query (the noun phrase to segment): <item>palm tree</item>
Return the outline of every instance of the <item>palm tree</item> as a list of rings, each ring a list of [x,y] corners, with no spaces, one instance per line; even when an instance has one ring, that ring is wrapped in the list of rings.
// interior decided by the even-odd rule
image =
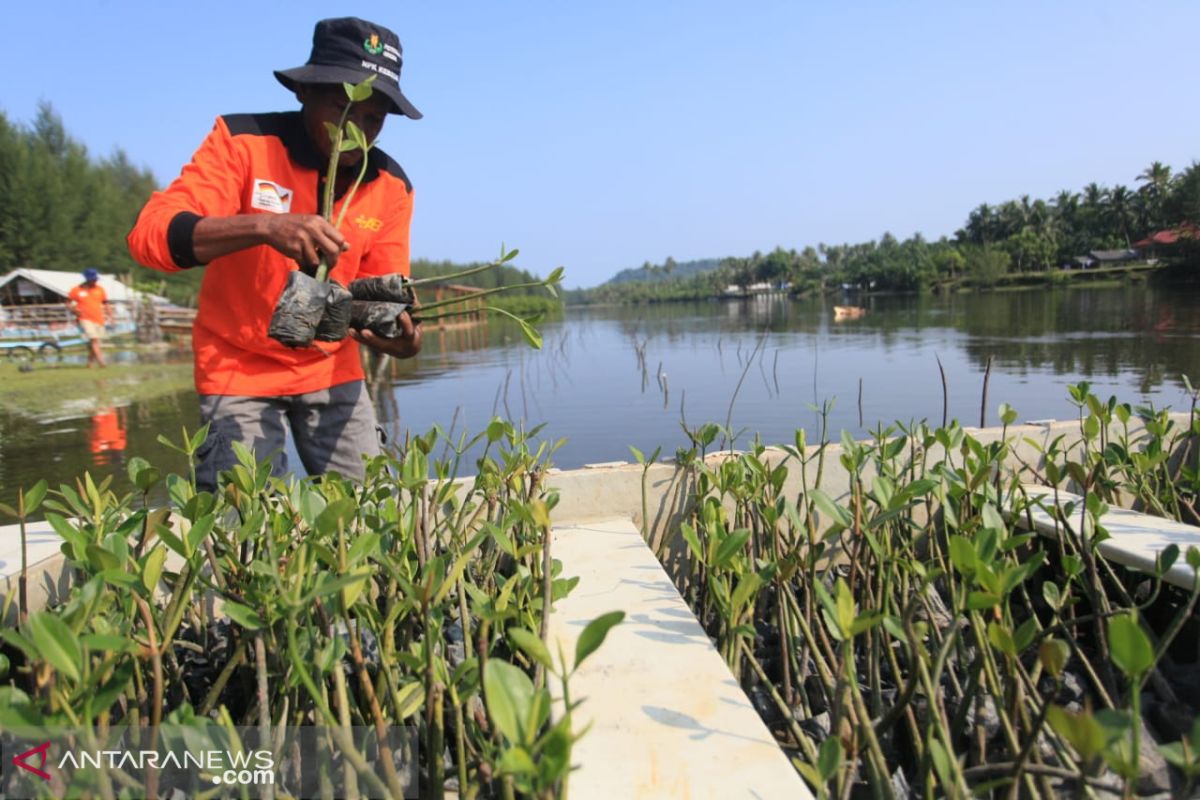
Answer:
[[[1148,233],[1166,226],[1165,206],[1172,181],[1171,168],[1155,160],[1148,168],[1138,175],[1137,180],[1143,184],[1138,190],[1140,224],[1144,231]]]
[[[1080,225],[1082,237],[1082,244],[1088,249],[1095,248],[1103,246],[1106,236],[1106,206],[1108,194],[1107,190],[1096,183],[1092,182],[1085,186],[1082,195],[1080,219]]]
[[[960,233],[959,238],[963,238],[975,244],[987,244],[992,240],[995,226],[995,215],[993,210],[988,204],[983,203],[970,212],[965,228]]]
[[[1022,232],[1028,226],[1029,200],[1028,195],[1021,197],[1021,202],[1007,201],[1000,206],[997,214],[999,222],[1000,234],[997,238],[1006,239]]]
[[[1109,192],[1108,215],[1112,227],[1119,232],[1127,247],[1130,246],[1129,230],[1134,220],[1133,193],[1126,187],[1118,185]]]
[[[1158,161],[1154,161],[1149,167],[1137,176],[1137,181],[1147,184],[1138,190],[1140,191],[1151,189],[1156,190],[1160,192],[1165,191],[1171,180],[1171,168]]]
[[[1060,261],[1068,260],[1084,251],[1086,243],[1086,234],[1081,230],[1080,219],[1080,195],[1063,189],[1057,194],[1052,202],[1058,249],[1058,256]]]
[[[1066,190],[1061,190],[1055,197],[1053,201],[1053,205],[1059,218],[1064,221],[1069,222],[1073,220],[1079,205],[1079,195]]]

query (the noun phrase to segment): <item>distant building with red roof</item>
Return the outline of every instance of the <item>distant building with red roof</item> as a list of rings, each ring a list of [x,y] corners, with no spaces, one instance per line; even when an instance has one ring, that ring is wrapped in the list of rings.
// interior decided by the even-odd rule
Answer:
[[[1132,245],[1137,248],[1151,248],[1155,246],[1168,246],[1177,244],[1181,240],[1200,240],[1200,226],[1193,223],[1185,223],[1175,228],[1159,231]]]

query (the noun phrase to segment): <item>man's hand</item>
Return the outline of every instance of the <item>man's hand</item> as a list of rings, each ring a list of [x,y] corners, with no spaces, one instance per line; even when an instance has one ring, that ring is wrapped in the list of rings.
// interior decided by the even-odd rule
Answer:
[[[314,270],[322,260],[331,269],[335,266],[339,255],[349,248],[342,234],[329,222],[319,215],[309,214],[272,214],[259,216],[265,219],[264,239],[267,244],[284,255],[297,261],[303,267]]]
[[[245,214],[226,217],[204,217],[197,222],[193,232],[193,252],[199,263],[206,264],[221,256],[254,246],[265,244],[310,269],[315,269],[323,256],[330,269],[335,265],[339,254],[349,247],[341,233],[321,216],[308,214],[267,214]]]
[[[381,353],[397,358],[410,358],[418,354],[422,345],[422,327],[418,324],[414,324],[408,312],[404,312],[397,318],[402,330],[402,336],[395,338],[384,338],[376,335],[369,330],[350,329],[350,336],[360,343],[364,344]]]

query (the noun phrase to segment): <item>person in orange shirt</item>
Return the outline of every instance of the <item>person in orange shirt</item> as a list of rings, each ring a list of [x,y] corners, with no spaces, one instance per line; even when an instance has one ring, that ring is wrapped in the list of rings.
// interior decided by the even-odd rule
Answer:
[[[204,266],[197,316],[193,328],[194,371],[202,422],[210,425],[208,437],[198,454],[197,479],[202,489],[214,489],[219,473],[235,465],[231,442],[241,442],[261,459],[270,458],[275,475],[287,473],[284,449],[288,429],[309,475],[335,471],[354,478],[364,475],[364,459],[382,451],[374,410],[364,384],[358,342],[394,357],[413,357],[421,348],[421,332],[406,312],[397,318],[401,334],[393,339],[353,328],[341,339],[290,348],[267,334],[276,305],[297,268],[312,276],[321,262],[329,266],[329,279],[345,287],[357,278],[410,274],[409,235],[413,188],[402,168],[378,148],[342,152],[334,185],[335,217],[345,219],[340,229],[318,214],[332,145],[325,125],[337,123],[348,104],[342,82],[357,83],[374,76],[372,97],[349,106],[348,116],[373,143],[390,113],[418,119],[422,116],[399,89],[402,53],[398,36],[386,28],[354,17],[318,21],[308,63],[274,75],[301,102],[299,112],[222,115],[175,182],[148,200],[127,239],[131,254],[141,264],[168,272]],[[355,193],[348,192],[366,157],[364,180]]]
[[[107,315],[107,296],[105,290],[98,284],[99,274],[97,270],[89,267],[83,271],[84,282],[72,288],[68,294],[67,305],[74,313],[88,343],[88,367],[97,366],[101,368],[106,366],[102,351],[102,342]]]

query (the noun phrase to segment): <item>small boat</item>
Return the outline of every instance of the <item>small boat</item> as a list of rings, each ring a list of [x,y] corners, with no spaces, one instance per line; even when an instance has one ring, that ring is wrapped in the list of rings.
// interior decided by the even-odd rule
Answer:
[[[834,316],[834,320],[850,320],[860,318],[866,314],[866,309],[858,306],[841,306],[833,305]]]

